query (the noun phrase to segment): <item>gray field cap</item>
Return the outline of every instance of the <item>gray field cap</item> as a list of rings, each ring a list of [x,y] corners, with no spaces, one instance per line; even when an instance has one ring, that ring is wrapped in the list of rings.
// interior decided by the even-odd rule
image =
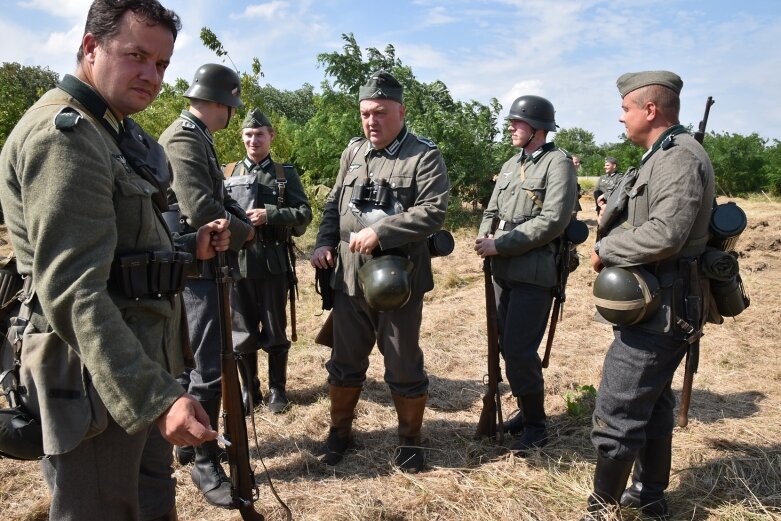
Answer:
[[[254,108],[248,112],[242,123],[242,129],[251,128],[258,128],[266,126],[268,127],[272,127],[271,123],[268,119],[258,108]]]
[[[661,85],[672,90],[679,95],[683,86],[683,81],[677,74],[667,71],[642,71],[644,72],[626,73],[620,76],[617,81],[617,86],[622,98],[631,92],[639,88],[650,85]]]
[[[380,70],[371,74],[365,85],[359,87],[359,101],[366,99],[388,99],[403,103],[403,87],[389,72]]]

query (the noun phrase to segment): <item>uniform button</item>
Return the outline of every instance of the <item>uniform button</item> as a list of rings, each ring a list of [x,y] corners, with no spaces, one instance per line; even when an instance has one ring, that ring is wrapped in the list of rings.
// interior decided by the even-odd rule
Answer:
[[[144,188],[143,190],[145,194],[149,194],[150,192],[148,188]]]
[[[369,177],[373,177],[374,175],[373,171],[372,173],[371,171],[369,174]]]
[[[391,183],[391,188],[396,188],[396,183],[394,182]]]

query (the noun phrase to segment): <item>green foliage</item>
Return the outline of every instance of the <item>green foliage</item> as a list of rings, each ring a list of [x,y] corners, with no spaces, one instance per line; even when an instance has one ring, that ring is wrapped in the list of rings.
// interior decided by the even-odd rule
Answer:
[[[755,133],[748,136],[726,133],[722,134],[710,133],[704,140],[704,146],[709,155],[714,166],[718,193],[732,196],[756,192],[765,187],[768,182],[767,173],[773,174],[774,168],[765,168],[767,162],[765,145],[767,141]],[[771,151],[768,156],[778,152]]]
[[[592,385],[581,385],[576,387],[573,391],[566,392],[564,396],[568,415],[576,419],[582,419],[591,416],[594,409],[596,397],[596,388]]]
[[[776,139],[771,147],[766,148],[765,153],[765,159],[763,167],[763,174],[766,179],[766,189],[775,195],[781,195],[781,141]]]
[[[173,85],[169,84],[164,84],[159,95],[153,103],[145,110],[132,116],[135,121],[153,137],[158,138],[163,131],[178,117],[182,110],[188,108],[188,100],[182,96],[188,87],[188,83],[182,79],[178,79]]]
[[[13,62],[4,62],[0,68],[0,147],[2,147],[11,131],[27,109],[37,101],[39,97],[52,88],[59,82],[59,75],[49,69],[36,66],[29,67]]]

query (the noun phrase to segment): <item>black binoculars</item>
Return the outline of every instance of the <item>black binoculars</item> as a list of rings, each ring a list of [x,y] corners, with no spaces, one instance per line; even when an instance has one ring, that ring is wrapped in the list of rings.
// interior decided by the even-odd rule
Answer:
[[[365,177],[362,182],[354,184],[350,203],[354,206],[359,206],[365,204],[371,204],[381,208],[388,208],[391,203],[391,199],[392,195],[391,190],[386,179],[382,178],[376,183],[369,177]]]

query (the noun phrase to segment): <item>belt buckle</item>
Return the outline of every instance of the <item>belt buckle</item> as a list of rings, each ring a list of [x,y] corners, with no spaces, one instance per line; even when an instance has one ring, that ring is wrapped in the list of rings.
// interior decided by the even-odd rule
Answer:
[[[498,229],[504,231],[505,227],[505,226],[507,223],[507,221],[503,219],[499,221]]]

